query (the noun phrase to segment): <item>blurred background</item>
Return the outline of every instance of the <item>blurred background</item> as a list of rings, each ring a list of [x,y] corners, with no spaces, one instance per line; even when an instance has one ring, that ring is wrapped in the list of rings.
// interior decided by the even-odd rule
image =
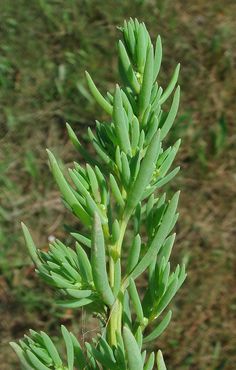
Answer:
[[[19,223],[23,220],[30,228],[39,248],[47,248],[49,239],[56,237],[67,240],[63,225],[70,222],[77,223],[62,206],[56,186],[49,171],[45,147],[50,148],[67,165],[80,158],[68,140],[65,125],[67,120],[86,145],[87,125],[94,125],[94,119],[102,119],[103,112],[96,106],[87,90],[83,70],[88,70],[102,91],[111,90],[118,79],[116,46],[120,33],[117,27],[123,23],[124,18],[135,17],[145,22],[153,38],[160,34],[163,42],[164,55],[160,78],[161,85],[166,86],[177,62],[181,62],[182,103],[176,122],[169,139],[172,143],[178,136],[182,137],[182,146],[176,162],[183,168],[169,191],[181,188],[180,217],[177,227],[178,238],[174,250],[173,263],[185,259],[188,264],[188,279],[174,300],[173,307],[174,315],[168,330],[156,342],[154,347],[163,350],[169,370],[233,370],[236,362],[235,346],[236,342],[235,236],[236,206],[234,201],[236,192],[235,153],[236,132],[235,127],[235,115],[236,77],[235,70],[236,48],[236,29],[235,24],[236,4],[234,0],[184,0],[117,1],[69,0],[36,0],[31,2],[26,0],[1,0],[0,5],[0,215],[0,366],[2,370],[19,369],[19,364],[8,344],[9,340],[20,339],[28,329],[44,330],[56,337],[59,332],[57,323],[63,323],[72,328],[83,341],[96,331],[97,322],[93,319],[69,310],[60,310],[55,304],[55,293],[37,278],[25,248]]]

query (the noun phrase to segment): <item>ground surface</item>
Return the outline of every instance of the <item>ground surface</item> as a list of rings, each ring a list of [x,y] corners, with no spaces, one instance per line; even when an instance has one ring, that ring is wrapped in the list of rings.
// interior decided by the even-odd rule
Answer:
[[[18,363],[7,342],[20,338],[29,328],[42,329],[57,336],[57,322],[66,323],[79,333],[82,339],[87,339],[96,328],[96,323],[88,317],[76,315],[70,311],[65,312],[59,311],[54,304],[55,295],[36,278],[30,260],[25,251],[18,221],[23,220],[32,228],[35,239],[42,248],[46,246],[50,235],[64,238],[63,224],[72,220],[60,203],[59,196],[48,169],[45,148],[49,147],[68,164],[78,157],[68,140],[64,122],[69,121],[77,133],[85,138],[85,127],[101,116],[100,110],[91,102],[86,89],[83,70],[88,69],[103,90],[112,88],[117,80],[116,55],[116,41],[119,36],[116,26],[123,22],[124,17],[135,16],[145,21],[153,37],[160,32],[164,46],[164,58],[161,78],[164,86],[176,63],[181,60],[182,105],[171,140],[179,136],[184,139],[178,160],[183,169],[173,187],[182,189],[180,208],[181,216],[177,227],[178,239],[175,247],[174,260],[185,258],[188,262],[188,279],[173,303],[174,316],[169,329],[156,343],[156,348],[163,349],[169,370],[232,370],[236,362],[235,346],[236,342],[235,240],[236,206],[234,201],[236,193],[235,154],[235,100],[236,86],[235,63],[236,56],[235,1],[171,0],[133,2],[117,1],[50,1],[40,0],[32,1],[0,1],[0,136],[0,220],[1,224],[0,239],[1,243],[0,256],[0,327],[1,335],[0,366],[2,370],[19,369]]]

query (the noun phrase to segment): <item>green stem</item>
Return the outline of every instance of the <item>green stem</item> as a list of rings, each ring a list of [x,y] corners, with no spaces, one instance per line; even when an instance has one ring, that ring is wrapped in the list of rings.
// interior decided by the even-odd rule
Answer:
[[[111,288],[114,288],[115,276],[115,271],[114,267],[115,267],[114,259],[111,257],[109,257],[109,276],[110,284]]]
[[[110,313],[107,331],[107,338],[110,345],[111,346],[116,346],[117,344],[117,340],[116,333],[120,334],[121,333],[122,313],[122,302],[117,298],[110,312]]]
[[[122,318],[122,308],[123,310],[122,300],[123,294],[118,293],[115,301],[109,313],[107,331],[107,337],[108,341],[111,346],[116,346],[117,342],[116,333],[121,334]],[[114,287],[116,278],[115,273],[116,273],[115,268],[115,264],[121,255],[121,250],[126,228],[128,223],[128,219],[123,219],[121,222],[120,231],[120,235],[118,240],[115,245],[111,246],[115,254],[109,257],[109,275],[110,283],[112,290]]]
[[[116,244],[115,249],[116,250],[119,257],[120,257],[121,253],[121,250],[124,237],[126,229],[128,222],[129,221],[125,219],[123,220],[122,220],[120,228],[120,236]]]

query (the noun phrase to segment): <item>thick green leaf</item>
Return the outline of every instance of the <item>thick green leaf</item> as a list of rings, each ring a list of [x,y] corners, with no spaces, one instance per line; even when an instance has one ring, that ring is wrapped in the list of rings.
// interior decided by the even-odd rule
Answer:
[[[178,278],[178,288],[176,289],[179,289],[181,287],[187,276],[186,272],[185,271],[185,264],[183,264],[180,268],[180,270]]]
[[[38,357],[33,354],[30,350],[26,350],[27,357],[28,357],[32,365],[33,365],[35,369],[40,370],[50,370],[50,368],[44,365],[38,358]]]
[[[163,104],[168,98],[174,89],[178,79],[180,69],[180,65],[179,63],[176,67],[176,68],[170,82],[168,86],[162,95],[160,99],[160,104]]]
[[[121,207],[124,208],[125,203],[118,185],[116,181],[116,180],[112,174],[110,174],[110,182],[111,190],[116,200]]]
[[[144,343],[150,342],[151,341],[155,339],[160,336],[169,324],[172,315],[172,311],[169,311],[165,317],[163,319],[157,326],[149,335],[144,338]]]
[[[127,158],[127,157],[124,152],[121,152],[121,156],[122,170],[122,174],[121,172],[122,178],[126,188],[128,188],[130,182],[130,178],[131,174],[130,171],[129,162]]]
[[[164,215],[160,226],[157,231],[148,249],[148,250],[142,259],[132,272],[130,276],[135,279],[138,276],[148,267],[159,251],[168,234],[171,223],[175,214],[178,202],[179,196],[179,192],[177,192],[173,197],[170,202]]]
[[[74,309],[75,308],[79,308],[83,306],[85,306],[93,302],[93,299],[88,298],[84,298],[82,299],[76,299],[72,300],[72,299],[68,301],[64,300],[57,301],[57,304],[61,307]]]
[[[148,147],[140,166],[140,170],[134,183],[130,190],[127,198],[127,202],[126,206],[125,213],[128,217],[130,216],[142,197],[143,194],[152,176],[155,166],[160,149],[160,132],[159,130],[154,136],[149,146]]]
[[[112,243],[114,244],[119,240],[120,234],[120,224],[118,220],[116,218],[112,225]]]
[[[164,123],[161,128],[161,140],[163,140],[169,131],[174,121],[177,114],[179,105],[180,97],[180,87],[178,86],[175,92],[171,107],[166,119]]]
[[[106,368],[111,369],[117,369],[117,367],[110,357],[109,352],[107,353],[102,353],[93,346],[92,347],[89,343],[85,343],[86,346],[91,355],[103,366]]]
[[[84,168],[80,166],[76,163],[75,164],[75,169],[73,170],[70,169],[68,170],[71,175],[71,171],[72,172],[75,174],[79,181],[86,190],[89,190],[90,187],[88,181],[87,177],[85,180],[85,176],[83,170],[84,172]]]
[[[105,338],[102,337],[102,335],[98,335],[99,337],[99,349],[109,357],[114,364],[116,362],[112,348],[110,347],[108,343],[105,339]]]
[[[106,267],[106,258],[104,238],[101,222],[99,217],[95,212],[94,217],[92,235],[91,258],[91,263],[94,283],[97,290],[100,294],[103,300],[107,305],[111,307],[114,302],[114,298],[109,282]]]
[[[127,356],[128,366],[129,366],[129,370],[143,370],[143,365],[141,353],[138,345],[132,333],[128,327],[124,327],[123,332],[124,344]]]
[[[155,313],[155,317],[159,316],[167,306],[170,302],[175,294],[178,288],[178,280],[176,277],[168,287],[166,291],[158,304],[156,308],[154,308]]]
[[[118,51],[121,65],[127,81],[129,81],[129,83],[133,90],[137,93],[139,93],[140,89],[140,87],[139,83],[135,74],[128,55],[124,45],[122,42],[123,41],[119,41],[118,46]]]
[[[92,270],[90,262],[86,252],[84,250],[80,245],[79,243],[76,243],[76,252],[78,257],[78,261],[80,272],[81,275],[83,280],[89,283],[90,282],[92,281]]]
[[[26,359],[24,352],[20,346],[16,343],[12,342],[9,343],[10,345],[17,355],[20,361],[24,367],[25,370],[32,370],[32,366],[30,365],[29,364],[27,360]]]
[[[143,365],[144,366],[146,358],[147,352],[147,350],[145,350],[140,354],[142,355],[142,359]]]
[[[73,344],[74,350],[74,357],[75,367],[76,365],[78,369],[84,369],[87,363],[87,359],[86,359],[81,347],[77,339],[74,335],[74,334],[70,332],[69,334],[70,334]]]
[[[86,77],[89,89],[97,103],[110,115],[112,114],[113,109],[109,102],[104,98],[95,85],[91,77],[87,71],[86,72]]]
[[[154,62],[154,66],[153,81],[156,81],[160,68],[162,59],[162,47],[161,38],[162,37],[158,36],[156,42],[155,51]]]
[[[40,333],[44,343],[45,347],[50,355],[54,363],[57,367],[62,366],[62,361],[56,348],[54,344],[51,339],[45,332],[41,331]]]
[[[152,105],[150,104],[149,103],[143,113],[141,121],[141,126],[144,127],[148,124],[149,124],[149,119],[150,121],[151,114],[153,114],[152,109]]]
[[[124,153],[131,153],[131,149],[129,137],[129,129],[125,118],[123,105],[121,93],[119,86],[116,86],[116,88],[114,98],[113,119],[120,148],[122,149]]]
[[[76,240],[84,245],[89,248],[91,248],[91,240],[83,235],[81,234],[72,232],[71,234]]]
[[[150,46],[147,53],[147,58],[146,60],[144,72],[143,79],[139,96],[139,114],[142,118],[145,111],[150,103],[151,93],[153,85],[153,64],[154,60],[153,53],[153,46]]]
[[[100,146],[94,138],[92,141],[92,145],[93,144],[95,150],[100,158],[105,162],[105,164],[109,165],[111,161],[110,157],[109,157],[105,151],[101,146],[101,144]]]
[[[131,328],[132,326],[132,320],[131,313],[130,302],[128,290],[126,290],[124,294],[123,307],[123,318],[124,324]]]
[[[144,367],[144,370],[152,370],[154,365],[155,359],[155,355],[153,351],[150,355],[148,360]]]
[[[151,141],[158,128],[159,124],[159,121],[157,116],[155,114],[154,116],[150,123],[147,134],[145,140],[145,144],[149,145],[149,144]]]
[[[137,265],[139,258],[141,246],[141,239],[139,234],[135,236],[135,237],[132,244],[131,249],[128,255],[127,268],[127,273],[129,274],[134,268]]]
[[[117,146],[115,152],[115,162],[120,173],[122,170],[121,157],[121,153],[120,148],[121,147]]]
[[[178,173],[180,169],[180,167],[177,167],[173,170],[167,175],[160,180],[159,180],[155,183],[154,188],[156,188],[157,189],[162,187],[174,178]]]
[[[81,290],[74,288],[76,289],[66,289],[67,293],[74,298],[80,299],[84,298],[88,298],[92,293],[92,291],[90,290]]]
[[[41,264],[41,262],[39,258],[37,253],[37,249],[32,238],[30,233],[28,229],[24,223],[22,222],[21,224],[25,240],[26,244],[27,247],[31,257],[36,266],[42,265]]]
[[[67,354],[67,358],[68,370],[74,370],[74,348],[72,339],[69,332],[68,331],[65,326],[62,325],[61,327],[61,331],[63,336],[66,347]]]
[[[177,234],[174,234],[168,237],[163,245],[163,246],[158,254],[158,261],[161,261],[163,257],[164,257],[166,261],[169,261],[170,256],[175,239],[176,235]]]
[[[181,142],[180,138],[175,144],[171,150],[167,157],[163,162],[159,170],[159,175],[161,178],[165,176],[172,164],[178,151]]]
[[[146,59],[147,45],[146,40],[147,42],[145,31],[146,33],[146,31],[142,24],[139,24],[138,32],[137,37],[136,53],[136,57],[138,69],[140,73],[143,73]]]
[[[62,266],[63,266],[67,273],[67,275],[70,275],[72,279],[74,279],[76,281],[80,281],[81,279],[79,272],[75,269],[67,262],[62,262]]]
[[[98,163],[89,153],[82,145],[79,140],[74,131],[68,123],[66,123],[66,125],[69,137],[71,141],[75,147],[88,162],[95,165],[95,164],[99,164]]]
[[[133,57],[135,53],[136,40],[135,39],[134,30],[130,21],[129,21],[127,25],[127,35],[128,37],[126,38],[127,46],[129,46],[130,51]]]
[[[121,90],[121,94],[123,105],[129,121],[132,120],[133,114],[133,109],[128,97],[125,91]]]
[[[157,366],[158,370],[167,370],[165,364],[163,357],[162,352],[159,350],[157,354]]]
[[[90,217],[81,205],[64,177],[53,154],[48,150],[47,150],[49,158],[51,169],[54,177],[61,192],[64,199],[72,209],[85,225],[90,225],[91,221]]]
[[[45,348],[40,348],[39,346],[32,343],[31,344],[31,339],[29,339],[30,344],[29,345],[30,349],[36,356],[37,357],[45,364],[50,366],[52,364],[52,360]]]
[[[138,119],[134,114],[131,125],[131,140],[132,150],[134,153],[136,152],[139,141],[140,133],[140,127]]]
[[[96,174],[92,167],[88,164],[87,163],[86,168],[89,180],[92,193],[96,202],[99,203],[101,202],[101,198],[99,188],[99,186]]]
[[[130,295],[133,305],[134,309],[138,319],[139,323],[142,324],[144,317],[142,307],[139,296],[134,280],[131,277],[129,285],[129,291]]]
[[[139,348],[141,352],[143,340],[142,328],[141,325],[139,325],[135,333],[135,339],[139,347]]]

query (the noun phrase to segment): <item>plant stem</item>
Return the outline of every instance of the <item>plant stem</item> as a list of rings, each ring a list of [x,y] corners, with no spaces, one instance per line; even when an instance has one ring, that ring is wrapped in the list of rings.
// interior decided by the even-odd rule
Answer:
[[[110,284],[111,288],[114,288],[115,278],[115,268],[114,270],[115,265],[113,257],[109,257],[109,276]]]
[[[110,346],[116,346],[117,344],[117,340],[116,333],[119,334],[121,333],[121,329],[122,309],[122,302],[117,298],[110,312],[109,320],[107,330],[107,339]]]
[[[109,314],[108,321],[107,333],[107,337],[108,341],[111,346],[116,346],[117,342],[116,333],[121,334],[122,318],[122,308],[123,294],[119,292]],[[115,267],[116,259],[120,259],[121,251],[126,228],[128,223],[128,219],[123,219],[121,222],[119,239],[113,247],[112,247],[115,252],[115,257],[110,255],[109,262],[109,274],[110,284],[112,289],[114,288],[116,279],[117,279]],[[121,274],[121,271],[118,272]],[[120,291],[120,286],[119,289]]]

